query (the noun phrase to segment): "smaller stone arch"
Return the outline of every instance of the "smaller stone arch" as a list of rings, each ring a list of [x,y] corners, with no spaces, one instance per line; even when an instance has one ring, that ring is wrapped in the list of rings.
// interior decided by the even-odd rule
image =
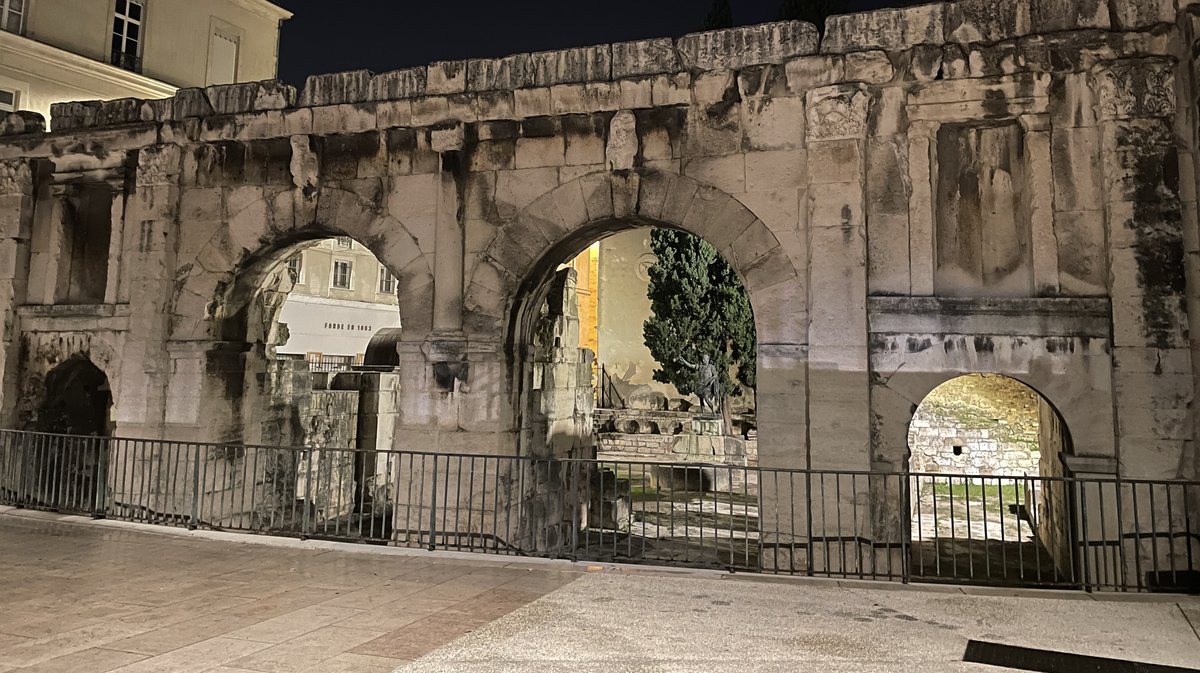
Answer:
[[[224,339],[244,328],[240,315],[258,288],[286,262],[286,252],[320,239],[341,236],[353,238],[371,251],[397,278],[399,303],[406,334],[424,335],[431,329],[432,313],[429,298],[433,277],[428,257],[408,229],[379,205],[377,197],[371,200],[348,190],[323,187],[310,199],[291,189],[271,194],[263,193],[237,209],[196,252],[180,262],[172,305],[170,339],[181,341]]]
[[[112,434],[113,393],[107,374],[81,353],[66,359],[48,372],[44,380],[44,391],[32,429],[42,432],[88,436],[107,436]]]

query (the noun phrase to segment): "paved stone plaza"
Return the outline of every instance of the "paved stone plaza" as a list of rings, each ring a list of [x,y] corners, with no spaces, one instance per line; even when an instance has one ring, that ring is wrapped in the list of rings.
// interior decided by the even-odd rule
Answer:
[[[642,570],[417,552],[395,549],[155,529],[7,509],[0,511],[0,587],[0,673],[66,671],[73,673],[134,672],[433,671],[894,671],[1003,670],[959,661],[968,638],[1185,667],[1200,662],[1200,598],[1039,593],[865,583],[780,580],[755,576]]]

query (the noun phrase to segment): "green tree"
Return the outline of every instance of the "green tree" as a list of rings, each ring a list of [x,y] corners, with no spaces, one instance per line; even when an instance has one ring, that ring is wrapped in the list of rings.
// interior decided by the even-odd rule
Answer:
[[[778,20],[797,20],[804,21],[814,24],[823,35],[826,18],[840,13],[844,13],[847,9],[845,0],[781,0],[778,12]]]
[[[710,356],[720,375],[723,400],[738,392],[739,384],[753,390],[756,385],[756,337],[751,307],[743,286],[731,267],[710,244],[688,233],[669,229],[654,229],[651,235],[651,247],[658,260],[649,270],[648,294],[651,304],[651,316],[643,326],[645,344],[659,365],[654,374],[654,380],[674,385],[682,394],[694,393],[695,372],[679,360],[684,359],[694,364],[705,354]],[[736,381],[729,376],[731,365],[736,367]]]
[[[729,28],[733,27],[733,22],[732,5],[731,0],[714,0],[712,5],[708,13],[705,18],[700,30],[705,31]]]

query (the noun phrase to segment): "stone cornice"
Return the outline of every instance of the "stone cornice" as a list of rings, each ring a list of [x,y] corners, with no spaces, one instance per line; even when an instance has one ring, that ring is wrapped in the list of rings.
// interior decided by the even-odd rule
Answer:
[[[0,31],[0,51],[7,51],[18,54],[23,54],[49,65],[112,85],[131,89],[130,93],[140,93],[149,97],[170,97],[179,88],[171,84],[132,72],[23,36],[8,32]],[[30,73],[42,77],[46,76],[39,73]]]
[[[266,0],[232,0],[233,4],[253,13],[269,18],[275,19],[280,21],[287,20],[293,17],[293,13]]]

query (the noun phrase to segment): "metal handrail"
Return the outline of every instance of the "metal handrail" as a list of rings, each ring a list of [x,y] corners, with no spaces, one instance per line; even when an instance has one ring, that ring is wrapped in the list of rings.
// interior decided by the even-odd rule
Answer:
[[[1063,476],[992,475],[762,467],[715,462],[614,460],[573,457],[498,456],[464,453],[311,446],[293,447],[112,437],[87,437],[0,429],[0,504],[178,526],[503,554],[637,562],[830,577],[1145,591],[1188,588],[1200,574],[1200,481]]]

